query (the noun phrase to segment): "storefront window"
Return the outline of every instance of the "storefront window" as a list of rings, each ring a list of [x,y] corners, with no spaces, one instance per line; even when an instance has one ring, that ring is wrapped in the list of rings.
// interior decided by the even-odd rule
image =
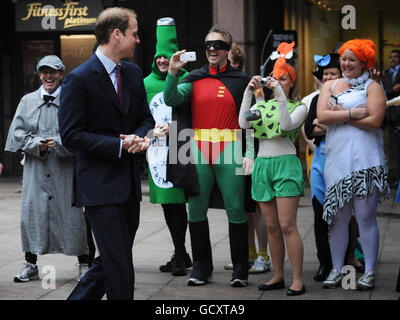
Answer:
[[[61,45],[61,58],[66,68],[66,73],[72,70],[87,60],[92,55],[94,47],[96,43],[96,39],[94,35],[60,35]]]
[[[40,85],[40,81],[36,70],[36,66],[38,62],[43,56],[47,55],[54,54],[54,41],[24,41],[21,43],[22,49],[23,77],[24,87],[23,85],[24,94],[31,92],[37,89]]]

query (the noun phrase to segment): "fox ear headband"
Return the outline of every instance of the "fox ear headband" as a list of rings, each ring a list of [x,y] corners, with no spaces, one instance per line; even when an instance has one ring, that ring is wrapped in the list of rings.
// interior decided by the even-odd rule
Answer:
[[[277,48],[277,50],[272,53],[270,57],[271,60],[276,60],[272,73],[274,78],[278,79],[287,74],[289,74],[293,82],[297,81],[296,80],[296,72],[294,68],[288,64],[287,64],[286,60],[290,60],[293,56],[293,52],[295,44],[294,40],[293,42],[289,44],[286,42],[281,42]]]

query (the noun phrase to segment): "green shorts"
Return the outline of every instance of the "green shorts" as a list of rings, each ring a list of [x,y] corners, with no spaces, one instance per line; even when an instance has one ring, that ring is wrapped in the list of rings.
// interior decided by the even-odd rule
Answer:
[[[262,202],[267,202],[276,197],[298,197],[304,195],[304,183],[302,166],[297,156],[293,155],[285,155],[283,156],[264,158],[256,158],[252,174],[252,197],[255,201]]]

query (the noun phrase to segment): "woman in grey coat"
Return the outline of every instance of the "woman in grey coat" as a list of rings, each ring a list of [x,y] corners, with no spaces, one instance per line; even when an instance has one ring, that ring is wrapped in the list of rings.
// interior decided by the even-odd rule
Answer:
[[[58,113],[60,85],[64,74],[64,66],[58,56],[47,56],[39,61],[37,68],[42,85],[39,89],[26,95],[21,99],[10,127],[5,150],[12,152],[23,152],[25,157],[22,188],[21,229],[22,249],[25,254],[26,263],[24,269],[14,277],[14,282],[23,282],[38,279],[38,269],[36,265],[37,255],[52,253],[62,253],[66,255],[78,256],[81,277],[88,267],[88,251],[86,226],[83,213],[81,208],[72,207],[72,198],[75,154],[69,151],[62,145],[59,133],[57,112]]]

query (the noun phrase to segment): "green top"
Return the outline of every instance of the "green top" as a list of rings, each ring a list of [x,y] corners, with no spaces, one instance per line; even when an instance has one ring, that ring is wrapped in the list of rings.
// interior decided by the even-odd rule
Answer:
[[[254,108],[253,106],[251,110],[259,110],[261,113],[261,119],[252,121],[252,125],[255,130],[254,137],[261,139],[271,139],[278,136],[286,137],[294,143],[297,138],[301,125],[297,128],[293,130],[287,131],[282,130],[280,126],[279,117],[279,106],[277,100],[271,99],[266,102],[264,101],[257,102]],[[300,102],[287,101],[289,113],[291,113],[302,103]]]
[[[164,99],[166,104],[172,107],[178,106],[191,100],[193,89],[193,83],[189,82],[178,85],[179,78],[172,75],[168,72],[165,83],[164,94]]]

